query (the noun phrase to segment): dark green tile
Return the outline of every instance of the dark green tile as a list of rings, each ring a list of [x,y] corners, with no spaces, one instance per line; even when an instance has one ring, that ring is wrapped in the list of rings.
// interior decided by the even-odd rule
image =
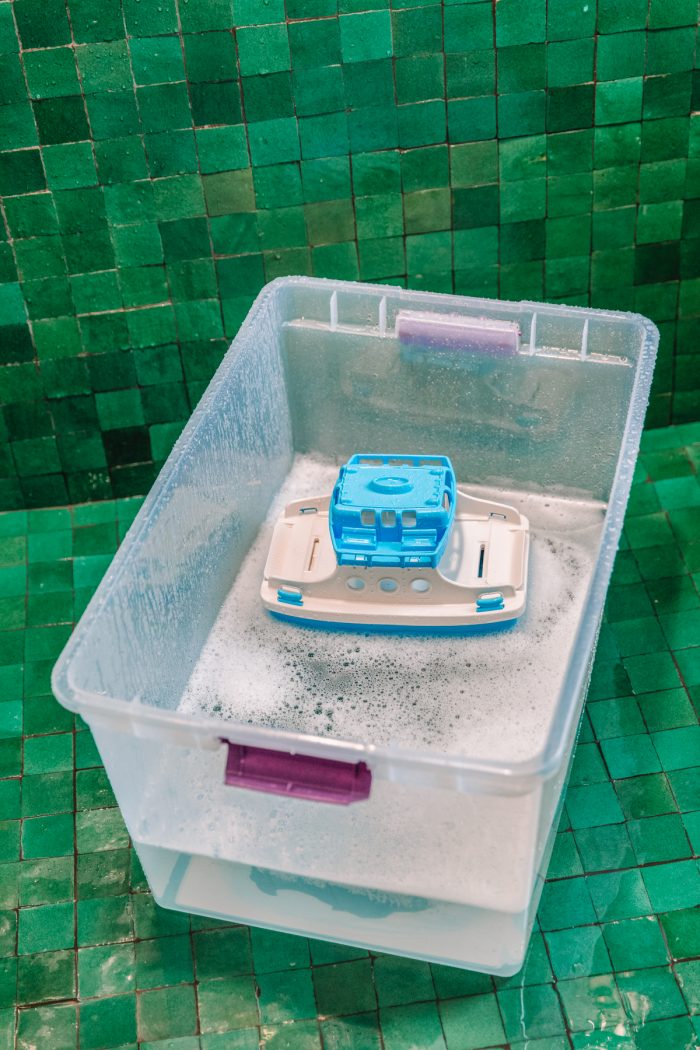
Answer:
[[[397,1006],[411,1002],[432,999],[435,995],[435,988],[430,968],[427,963],[406,959],[383,956],[376,959],[374,965],[374,981],[379,1007]]]
[[[78,836],[78,846],[79,852],[76,868],[76,895],[82,899],[123,895],[129,891],[129,878],[130,854],[129,850],[111,848],[102,852],[91,853],[85,852]]]
[[[413,1041],[422,1046],[429,1046],[441,1050],[446,1046],[443,1036],[443,1030],[449,1031],[450,1019],[449,1014],[447,1024],[434,1003],[425,1003],[384,1009],[379,1013],[383,1045],[386,1050],[398,1050]],[[458,1015],[455,1019],[458,1026],[460,1022]],[[454,1000],[459,1003],[465,1000]],[[458,1011],[452,1011],[454,1016]]]
[[[369,960],[358,960],[313,969],[313,979],[318,1009],[321,1014],[332,1015],[340,1015],[365,1010],[376,1009],[376,994],[373,986],[371,965]]]
[[[15,6],[15,16],[20,41],[23,49],[28,50],[40,48],[47,48],[70,43],[70,29],[64,5],[53,0],[47,5],[37,3],[36,0],[19,0]]]
[[[161,988],[143,992],[138,997],[138,1033],[140,1039],[150,1042],[165,1038],[169,1040],[193,1034],[198,1030],[194,986],[184,985],[176,988]]]
[[[60,903],[46,904],[21,909],[19,914],[18,937],[18,955],[32,955],[39,952],[54,951],[71,948],[74,944],[74,908],[72,900]]]
[[[63,773],[44,773],[37,776],[24,776],[22,783],[22,817],[30,817],[59,813],[70,816],[73,806],[73,777],[71,769]],[[24,822],[24,836],[33,839],[42,838],[50,833],[51,824],[43,825],[35,825],[29,821]],[[29,827],[35,827],[34,832],[29,831]],[[72,832],[69,837],[72,841]]]
[[[309,947],[306,939],[283,933],[253,928],[250,932],[255,970],[257,973],[274,972],[283,970],[309,967]]]
[[[176,936],[138,942],[136,946],[136,977],[137,987],[145,989],[191,982],[194,976],[191,944],[188,936]]]
[[[81,1050],[97,1050],[102,1047],[121,1047],[136,1040],[136,995],[128,994],[92,1000],[81,1003],[79,1009],[81,1040]]]
[[[316,1004],[314,998],[314,987],[309,969],[301,969],[296,971],[288,972],[284,971],[262,975],[256,978],[259,991],[259,1006],[262,1024],[273,1024],[316,1017]]]
[[[68,1000],[74,998],[76,993],[75,964],[74,954],[69,950],[59,952],[44,952],[34,955],[21,956],[18,961],[17,982],[17,1002],[21,1004],[33,1004],[44,1003],[56,1000]]]
[[[5,195],[11,195],[28,193],[44,189],[46,185],[45,176],[38,148],[21,150],[0,154],[0,191]]]
[[[546,884],[540,904],[538,916],[541,928],[546,931],[559,930],[594,922],[596,917],[585,879],[581,878],[556,880]]]
[[[228,930],[217,930],[195,934],[193,939],[197,976],[199,980],[217,977],[227,977],[247,973],[252,969],[249,934],[247,929],[240,927]]]
[[[79,945],[84,946],[129,941],[133,936],[133,924],[131,902],[129,897],[114,897],[79,900],[77,908],[77,936]]]
[[[700,955],[700,910],[696,907],[670,912],[660,916],[660,922],[668,944],[670,954],[672,959],[682,959]]]
[[[288,37],[293,69],[301,69],[331,66],[340,63],[340,33],[337,18],[318,18],[307,21],[302,24],[289,24],[288,29]],[[256,65],[252,69],[252,74],[260,73],[264,71]]]

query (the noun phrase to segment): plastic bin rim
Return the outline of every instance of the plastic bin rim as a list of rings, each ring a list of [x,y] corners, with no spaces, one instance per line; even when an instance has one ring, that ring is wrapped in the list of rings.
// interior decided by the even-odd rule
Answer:
[[[257,296],[210,383],[174,447],[129,530],[131,539],[123,554],[120,548],[83,614],[85,631],[73,633],[52,670],[51,682],[54,694],[64,706],[85,718],[131,732],[137,725],[149,735],[163,735],[183,746],[218,747],[221,737],[236,737],[236,742],[355,761],[366,760],[380,777],[382,764],[431,770],[486,783],[493,789],[508,793],[527,791],[536,783],[556,775],[565,759],[573,719],[580,714],[576,703],[564,704],[564,696],[577,696],[584,684],[587,663],[595,642],[599,619],[587,614],[597,599],[601,614],[616,548],[609,550],[613,534],[619,536],[635,465],[659,338],[657,326],[642,314],[536,302],[499,300],[442,293],[416,292],[397,286],[285,275],[266,284]],[[368,293],[379,301],[386,296],[418,302],[505,308],[591,317],[637,324],[642,340],[611,492],[619,497],[609,503],[600,543],[601,549],[608,538],[608,558],[599,558],[590,584],[572,646],[572,655],[557,699],[548,736],[541,750],[527,759],[504,763],[468,756],[381,746],[186,715],[141,704],[138,699],[103,695],[84,689],[71,681],[71,660],[85,643],[88,627],[114,584],[135,555],[138,539],[165,493],[181,450],[191,441],[220,383],[222,366],[240,349],[251,320],[262,310],[269,299],[294,286],[324,288],[331,292],[341,286],[351,294]]]

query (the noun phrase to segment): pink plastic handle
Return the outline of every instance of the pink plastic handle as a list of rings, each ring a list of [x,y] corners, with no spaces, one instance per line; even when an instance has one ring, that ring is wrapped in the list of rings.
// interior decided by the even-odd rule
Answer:
[[[225,739],[228,749],[224,783],[231,786],[314,801],[345,805],[367,799],[370,795],[372,776],[365,762],[353,763],[236,744]]]

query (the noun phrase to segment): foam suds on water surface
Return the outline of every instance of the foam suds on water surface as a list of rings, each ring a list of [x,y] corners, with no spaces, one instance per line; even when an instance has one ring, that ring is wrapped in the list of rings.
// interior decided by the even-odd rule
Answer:
[[[379,633],[307,627],[274,619],[261,604],[260,587],[274,523],[289,501],[331,492],[339,466],[308,456],[297,456],[219,612],[178,708],[183,712],[361,742],[507,761],[522,760],[540,751],[547,735],[596,558],[605,509],[601,503],[485,487],[463,486],[467,492],[512,504],[529,517],[531,530],[528,600],[526,613],[512,628],[485,634],[452,635]]]

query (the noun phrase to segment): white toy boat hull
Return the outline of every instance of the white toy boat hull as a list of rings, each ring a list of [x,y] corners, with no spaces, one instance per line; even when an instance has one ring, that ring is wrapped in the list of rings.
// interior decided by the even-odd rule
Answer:
[[[456,514],[446,550],[437,569],[424,564],[401,567],[394,565],[338,565],[329,530],[329,497],[290,503],[275,526],[261,589],[262,604],[271,612],[310,624],[410,628],[455,628],[496,626],[517,620],[525,610],[530,527],[527,518],[509,506],[478,499],[458,490]]]

